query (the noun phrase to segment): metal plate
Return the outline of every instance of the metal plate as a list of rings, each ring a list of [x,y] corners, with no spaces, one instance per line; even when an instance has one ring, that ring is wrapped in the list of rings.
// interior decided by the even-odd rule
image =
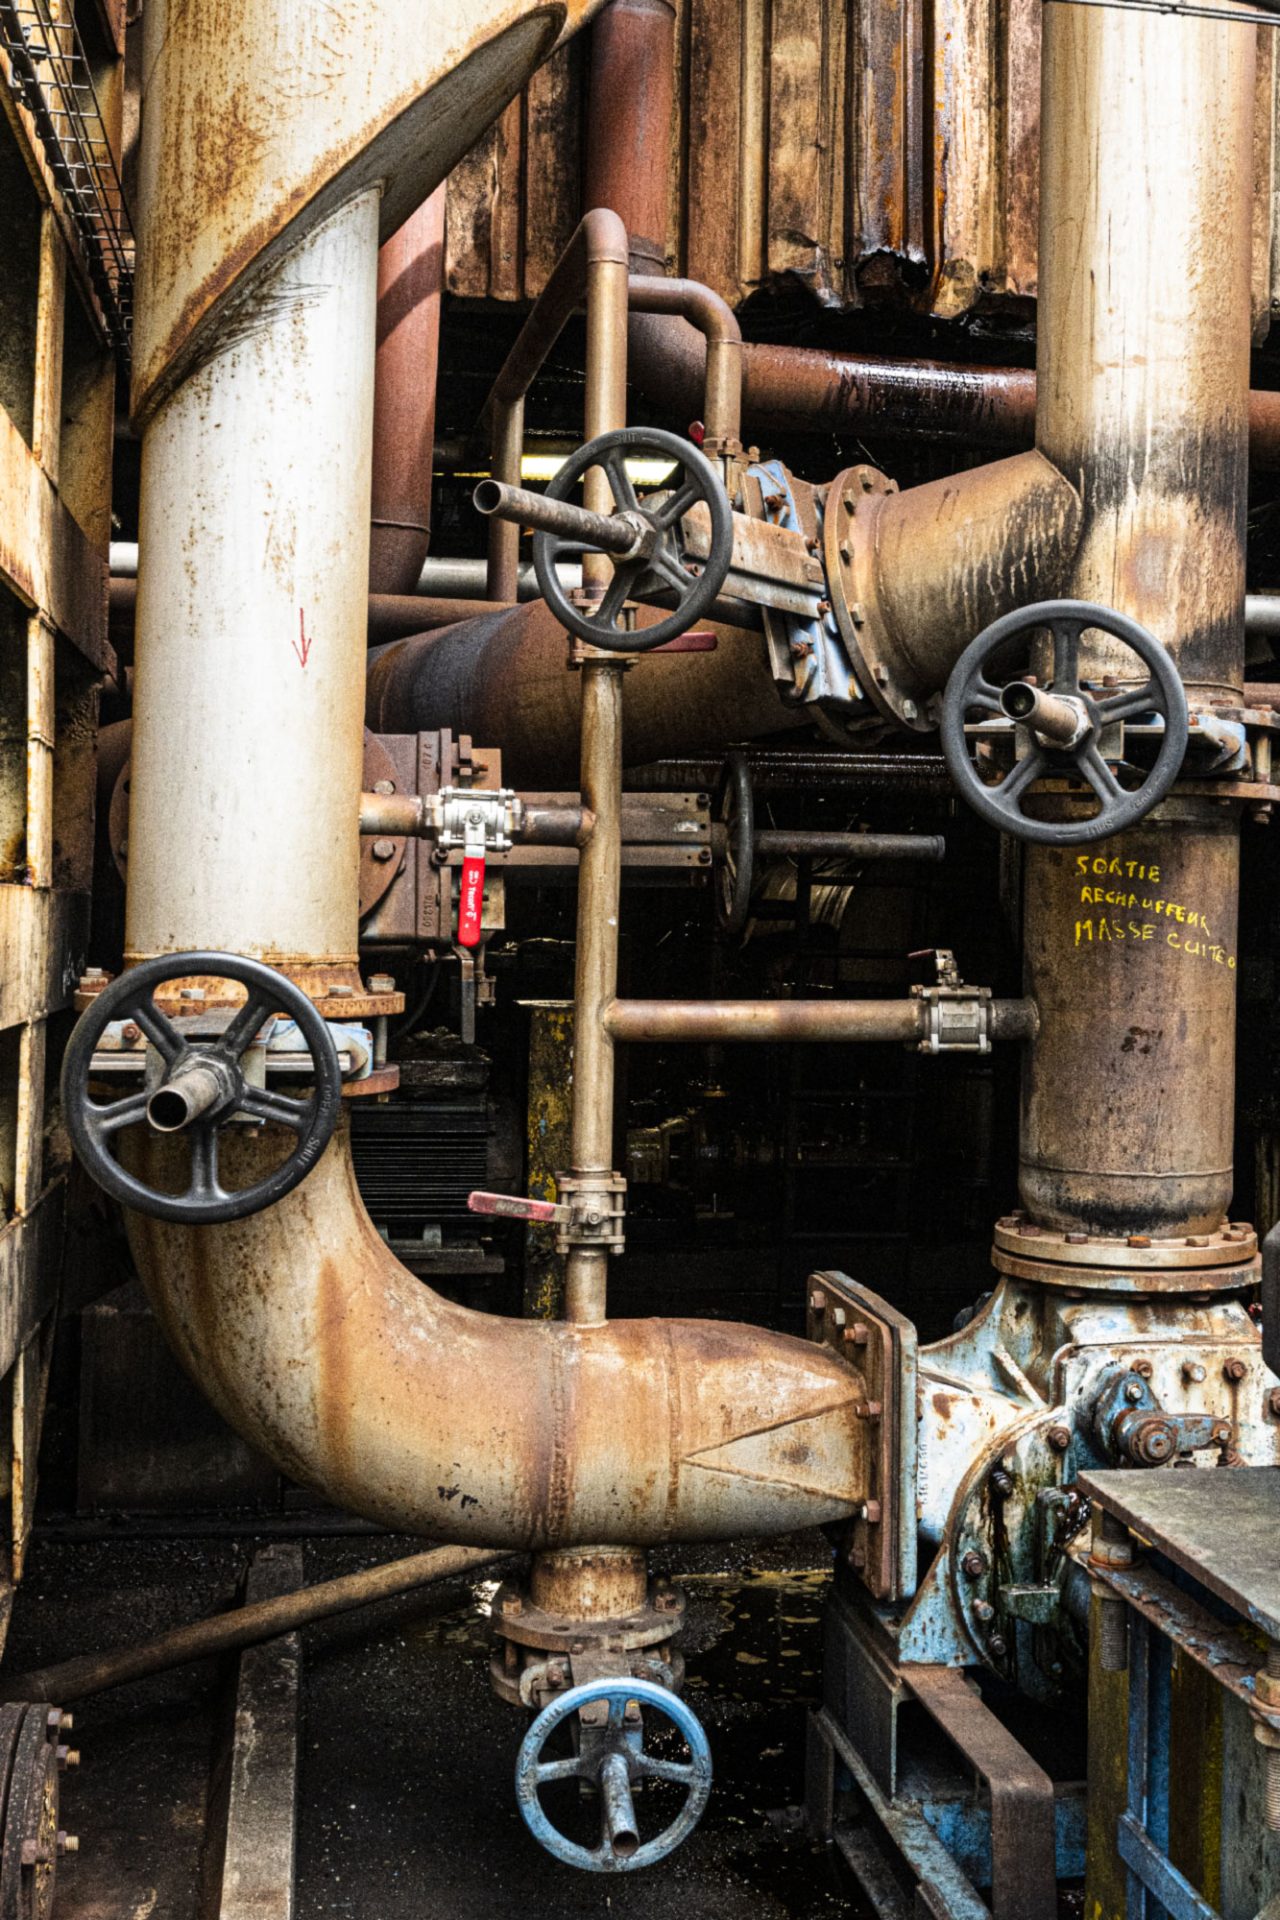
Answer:
[[[916,1587],[917,1336],[914,1324],[879,1296],[839,1273],[827,1271],[809,1277],[808,1329],[810,1338],[823,1341],[864,1372],[868,1404],[880,1410],[869,1414],[872,1440],[868,1494],[861,1513],[851,1524],[847,1548],[848,1563],[876,1600],[894,1601],[910,1595]]]
[[[1167,1470],[1089,1472],[1079,1476],[1079,1488],[1197,1581],[1276,1640],[1280,1640],[1280,1560],[1275,1547],[1280,1534],[1280,1476],[1272,1466],[1208,1471]]]

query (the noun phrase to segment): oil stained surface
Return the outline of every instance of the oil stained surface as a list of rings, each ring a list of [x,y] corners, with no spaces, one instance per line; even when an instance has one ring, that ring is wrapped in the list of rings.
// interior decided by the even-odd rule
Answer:
[[[688,1592],[687,1698],[708,1729],[716,1769],[712,1798],[699,1829],[671,1859],[635,1875],[585,1875],[556,1864],[533,1842],[516,1810],[512,1773],[526,1720],[489,1692],[487,1606],[497,1582],[456,1582],[312,1628],[304,1634],[296,1920],[380,1920],[393,1911],[421,1920],[670,1920],[674,1904],[683,1920],[862,1920],[845,1878],[784,1816],[803,1799],[804,1716],[820,1685],[821,1610],[831,1554],[821,1534],[805,1533],[772,1543],[669,1549],[653,1556],[654,1570],[679,1578]],[[59,1872],[57,1920],[197,1920],[209,1769],[227,1713],[232,1666],[208,1662],[77,1704],[75,1733],[84,1764],[64,1781],[64,1824],[81,1835],[82,1851]],[[227,1604],[253,1542],[242,1540],[62,1542],[38,1538],[29,1578],[19,1592],[5,1665],[13,1672],[84,1651],[122,1646]],[[388,1538],[309,1540],[304,1555],[304,1578],[312,1583],[413,1551],[419,1542]]]
[[[563,1867],[544,1854],[524,1828],[513,1798],[513,1763],[527,1720],[491,1696],[487,1678],[488,1629],[484,1606],[497,1581],[477,1585],[478,1608],[458,1591],[406,1607],[390,1630],[360,1644],[335,1628],[330,1648],[309,1662],[300,1841],[299,1920],[365,1920],[393,1901],[404,1910],[456,1920],[528,1920],[536,1914],[668,1920],[675,1899],[685,1920],[817,1920],[860,1913],[842,1876],[784,1817],[803,1797],[804,1717],[819,1688],[820,1615],[830,1557],[818,1535],[806,1535],[759,1550],[773,1560],[789,1547],[800,1568],[749,1564],[747,1548],[655,1555],[655,1566],[678,1577],[688,1593],[686,1698],[707,1727],[716,1769],[711,1801],[698,1830],[673,1857],[636,1875],[586,1875]],[[642,1839],[654,1829],[639,1804]]]

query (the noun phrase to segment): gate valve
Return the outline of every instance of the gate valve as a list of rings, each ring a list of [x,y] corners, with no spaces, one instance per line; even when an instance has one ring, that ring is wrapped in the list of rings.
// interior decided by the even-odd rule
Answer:
[[[707,1735],[693,1711],[666,1687],[642,1679],[621,1677],[574,1686],[552,1700],[532,1722],[521,1745],[516,1768],[517,1801],[525,1823],[542,1846],[561,1862],[592,1872],[632,1872],[665,1858],[690,1835],[704,1811],[711,1790],[712,1764]],[[586,1782],[599,1798],[600,1840],[594,1848],[575,1842],[550,1821],[538,1797],[545,1786],[564,1781]],[[661,1782],[685,1788],[685,1798],[675,1819],[651,1840],[640,1840],[632,1789],[636,1783]],[[687,1760],[666,1759],[645,1750],[643,1728],[628,1710],[634,1703],[635,1709],[652,1708],[672,1722],[688,1746]],[[543,1759],[543,1751],[552,1733],[577,1715],[582,1719],[575,1729],[579,1750],[562,1758]],[[589,1716],[583,1710],[607,1706],[606,1716]]]
[[[95,996],[72,1033],[63,1061],[61,1091],[64,1119],[79,1158],[96,1182],[123,1204],[145,1215],[186,1224],[217,1224],[248,1217],[275,1203],[299,1184],[319,1161],[337,1122],[341,1096],[341,1065],[329,1026],[304,991],[280,972],[254,960],[212,950],[157,957],[132,967]],[[286,1159],[250,1187],[228,1191],[219,1183],[218,1148],[222,1129],[237,1120],[283,1126],[298,1137]],[[313,1086],[305,1098],[249,1084],[242,1062],[266,1024],[278,1015],[295,1022],[306,1047]],[[191,1144],[188,1184],[179,1194],[153,1188],[115,1159],[110,1142],[134,1127],[162,1135],[185,1135]],[[158,1079],[149,1052],[144,1086],[102,1104],[89,1094],[98,1045],[114,1022],[133,1023],[160,1059]],[[198,1036],[156,1004],[156,990],[169,982],[209,977],[240,983],[248,993],[220,1033],[208,1033],[209,1015],[201,1016]]]
[[[998,619],[974,639],[959,659],[948,682],[943,704],[941,742],[951,777],[970,806],[989,823],[1022,840],[1043,844],[1073,845],[1107,838],[1137,823],[1167,795],[1181,767],[1188,740],[1188,708],[1182,682],[1168,650],[1136,621],[1111,609],[1083,601],[1061,600],[1041,602]],[[1163,718],[1163,735],[1154,764],[1134,789],[1123,786],[1099,748],[1103,730],[1153,713]],[[1111,636],[1136,653],[1148,672],[1140,685],[1098,694],[1080,680],[1079,657],[1081,634],[1090,628]],[[971,757],[965,727],[972,714],[1016,722],[1029,739],[1028,748],[999,785],[987,785]],[[1086,820],[1037,820],[1022,812],[1022,802],[1038,778],[1055,776],[1082,779],[1099,799],[1098,812]],[[1044,690],[1023,679],[998,684],[988,677],[987,666],[1010,642],[1046,628],[1052,636],[1053,680]]]
[[[626,428],[602,434],[580,448],[557,472],[542,499],[567,504],[580,479],[594,466],[605,471],[616,510],[590,533],[583,531],[536,531],[532,551],[539,589],[556,618],[579,639],[607,651],[644,653],[674,640],[708,614],[723,587],[732,559],[734,530],[731,503],[714,465],[691,441],[657,428]],[[574,605],[559,580],[557,560],[586,553],[609,553],[614,573],[597,608]],[[627,454],[677,463],[681,471],[680,481],[650,504],[638,497],[624,462]],[[710,523],[709,547],[704,561],[687,558],[681,526],[684,516],[698,504],[707,507]],[[654,625],[633,629],[624,624],[627,600],[675,596],[675,610]]]

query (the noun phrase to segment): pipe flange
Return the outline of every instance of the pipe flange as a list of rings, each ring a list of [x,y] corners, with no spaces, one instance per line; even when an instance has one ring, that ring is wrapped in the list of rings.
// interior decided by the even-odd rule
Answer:
[[[608,1618],[576,1619],[536,1607],[518,1587],[504,1586],[494,1598],[492,1616],[495,1635],[520,1646],[544,1652],[568,1654],[595,1645],[608,1645],[630,1650],[652,1646],[674,1637],[682,1628],[687,1602],[682,1591],[667,1581],[657,1580],[649,1585],[646,1605],[628,1614]]]
[[[936,702],[895,683],[892,663],[899,657],[880,614],[876,586],[876,522],[885,499],[899,491],[898,485],[879,470],[866,464],[852,466],[837,475],[827,489],[823,519],[824,564],[833,610],[861,692],[883,719],[906,731],[931,732],[936,728]]]
[[[1076,1295],[1091,1292],[1141,1296],[1204,1296],[1242,1291],[1258,1284],[1261,1261],[1256,1257],[1241,1265],[1200,1268],[1137,1269],[1120,1267],[1071,1266],[1064,1262],[1022,1257],[993,1247],[992,1266],[1001,1275],[1050,1288],[1058,1287]]]
[[[672,1643],[683,1627],[686,1605],[684,1593],[663,1577],[648,1584],[646,1605],[630,1613],[611,1617],[575,1618],[538,1607],[517,1586],[503,1586],[494,1598],[492,1616],[495,1643],[490,1660],[490,1683],[499,1697],[514,1705],[541,1704],[574,1683],[576,1662],[581,1676],[582,1662],[606,1657],[615,1668],[624,1663],[637,1678],[657,1678],[678,1689],[683,1680],[684,1662]]]
[[[1173,1239],[1159,1239],[1139,1233],[1121,1237],[1061,1231],[1038,1226],[1018,1212],[997,1220],[994,1231],[994,1248],[1041,1263],[1059,1263],[1066,1266],[1142,1272],[1246,1266],[1257,1253],[1257,1236],[1248,1222],[1225,1223],[1212,1232]]]

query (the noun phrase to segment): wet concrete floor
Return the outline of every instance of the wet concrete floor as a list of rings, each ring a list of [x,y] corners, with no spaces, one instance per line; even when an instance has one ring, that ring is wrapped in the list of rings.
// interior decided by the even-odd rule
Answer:
[[[803,1797],[804,1711],[819,1689],[820,1611],[831,1555],[820,1534],[767,1544],[673,1550],[655,1557],[655,1569],[680,1576],[688,1591],[686,1697],[708,1729],[716,1771],[711,1803],[698,1830],[680,1851],[654,1868],[629,1876],[579,1874],[547,1857],[527,1832],[516,1808],[511,1775],[526,1719],[492,1696],[487,1677],[487,1602],[497,1581],[455,1582],[306,1630],[295,1920],[369,1920],[393,1913],[407,1920],[668,1919],[675,1902],[683,1920],[817,1920],[862,1914],[833,1859],[797,1833],[789,1813]],[[199,1920],[208,1772],[226,1716],[230,1664],[205,1663],[82,1702],[75,1710],[82,1769],[65,1780],[63,1824],[81,1835],[81,1853],[61,1867],[55,1920]],[[228,1603],[253,1541],[37,1542],[15,1611],[4,1667],[12,1672],[80,1652],[123,1645]],[[304,1576],[311,1582],[413,1550],[415,1542],[384,1539],[307,1541]]]

